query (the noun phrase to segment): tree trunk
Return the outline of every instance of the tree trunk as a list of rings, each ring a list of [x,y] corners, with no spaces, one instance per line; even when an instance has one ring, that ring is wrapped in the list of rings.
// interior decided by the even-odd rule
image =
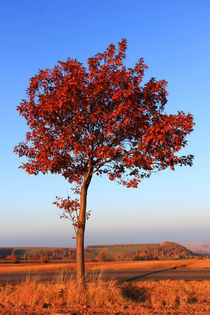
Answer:
[[[84,253],[84,236],[85,232],[86,216],[87,195],[88,188],[92,177],[91,173],[93,169],[91,165],[91,160],[89,164],[88,172],[84,180],[83,187],[82,185],[80,196],[80,210],[78,220],[77,236],[76,247],[76,272],[77,280],[84,283],[85,277]]]
[[[84,237],[85,231],[86,211],[86,203],[87,193],[87,189],[86,189],[82,187],[81,191],[80,202],[80,209],[78,226],[77,233],[76,255],[76,262],[77,276],[77,280],[80,281],[84,281],[85,272],[84,259]]]

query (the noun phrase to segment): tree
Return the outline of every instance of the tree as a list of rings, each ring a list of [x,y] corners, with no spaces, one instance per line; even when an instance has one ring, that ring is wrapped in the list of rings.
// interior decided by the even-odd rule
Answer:
[[[41,253],[40,256],[40,262],[43,263],[47,263],[49,261],[48,257],[45,253]]]
[[[101,251],[96,258],[98,261],[102,261],[104,262],[108,260],[109,260],[105,252],[103,251]]]
[[[175,165],[192,165],[193,155],[177,156],[177,152],[187,144],[186,137],[192,130],[194,124],[192,115],[179,112],[175,115],[167,115],[164,110],[167,100],[166,81],[151,78],[146,84],[142,84],[144,73],[147,68],[142,57],[133,68],[125,68],[124,62],[127,42],[124,38],[119,44],[118,50],[112,43],[104,53],[100,53],[89,59],[87,69],[78,61],[68,58],[66,62],[60,62],[52,69],[40,70],[38,74],[31,78],[26,99],[21,102],[17,109],[21,115],[25,118],[30,129],[27,133],[25,142],[19,144],[14,150],[20,157],[24,156],[28,159],[20,167],[30,174],[46,173],[61,174],[70,184],[74,184],[73,191],[80,198],[57,198],[55,204],[64,210],[63,216],[71,219],[76,232],[77,270],[77,276],[79,280],[84,279],[84,237],[86,221],[89,215],[86,210],[88,188],[94,174],[98,175],[107,174],[111,181],[115,180],[128,187],[137,187],[143,178],[148,177],[154,172],[163,170],[169,167],[174,170]]]

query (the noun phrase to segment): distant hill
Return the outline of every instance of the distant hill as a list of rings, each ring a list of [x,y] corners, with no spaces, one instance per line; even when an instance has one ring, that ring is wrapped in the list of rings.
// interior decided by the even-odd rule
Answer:
[[[185,259],[199,256],[199,254],[187,248],[182,245],[172,242],[163,242],[165,243],[143,244],[129,244],[107,245],[90,245],[85,248],[85,259],[110,260],[134,260],[175,259]],[[43,256],[50,260],[74,260],[76,257],[76,248],[66,248],[34,247],[28,247],[26,248],[22,247],[18,247],[12,248],[0,247],[0,259],[14,259],[15,256],[19,259],[30,260],[38,260]]]
[[[143,244],[137,244],[115,245],[95,245],[87,246],[86,251],[87,252],[97,255],[97,253],[104,252],[107,257],[110,258],[122,260],[141,260],[164,259],[173,259],[190,258],[199,256],[200,255],[186,248],[182,245],[172,242],[163,242],[165,243]]]
[[[210,259],[210,241],[205,241],[207,242],[188,242],[180,243],[184,246],[192,251],[204,256],[208,256]]]

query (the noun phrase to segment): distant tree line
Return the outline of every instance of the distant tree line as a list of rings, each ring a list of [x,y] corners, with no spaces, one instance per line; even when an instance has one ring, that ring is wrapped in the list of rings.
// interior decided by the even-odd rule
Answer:
[[[88,246],[85,250],[85,259],[97,261],[129,260],[141,260],[174,259],[182,259],[196,257],[201,257],[200,255],[193,252],[189,250],[183,246],[172,242],[165,242],[160,244],[145,244],[109,245],[98,245]],[[18,262],[18,260],[36,260],[42,262],[46,262],[50,260],[76,260],[76,249],[72,248],[44,248],[46,249],[38,248],[0,248],[0,259],[6,260],[14,262]]]
[[[56,260],[71,259],[75,259],[76,257],[76,252],[74,249],[64,248],[41,249],[40,250],[26,249],[6,248],[0,248],[0,257],[1,259],[14,260],[14,256],[17,259],[30,260]]]

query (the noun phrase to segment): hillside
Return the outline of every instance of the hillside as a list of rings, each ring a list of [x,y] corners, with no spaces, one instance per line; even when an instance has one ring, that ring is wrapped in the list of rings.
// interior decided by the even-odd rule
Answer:
[[[181,244],[192,251],[204,256],[208,256],[210,259],[210,241],[206,241],[208,242],[185,242]]]
[[[134,260],[177,259],[185,259],[195,257],[200,255],[196,253],[179,244],[171,242],[163,242],[165,243],[143,244],[101,245],[90,245],[85,248],[85,258],[89,260],[90,259],[95,259],[104,261],[109,260]],[[74,260],[76,257],[76,248],[53,248],[31,247],[23,248],[25,247],[12,248],[0,247],[0,259],[7,260],[14,260],[15,258],[27,260],[40,260],[43,256],[50,260]]]
[[[165,259],[172,259],[191,258],[199,255],[195,253],[181,245],[171,242],[165,242],[158,244],[159,243],[149,244],[138,244],[116,245],[97,245],[87,246],[86,252],[93,253],[96,255],[103,252],[108,259],[131,260],[142,260]]]

